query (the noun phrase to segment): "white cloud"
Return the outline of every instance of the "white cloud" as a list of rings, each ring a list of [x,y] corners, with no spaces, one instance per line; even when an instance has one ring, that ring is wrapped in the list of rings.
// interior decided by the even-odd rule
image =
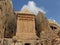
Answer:
[[[54,20],[53,17],[51,17],[47,20],[50,20],[54,22],[56,22],[55,18]]]
[[[40,11],[45,14],[47,12],[43,10],[45,9],[43,7],[41,8],[36,6],[36,3],[33,1],[29,1],[27,5],[24,5],[22,9],[20,10],[23,10],[23,8],[26,8],[31,12],[36,15],[37,15],[39,11]]]

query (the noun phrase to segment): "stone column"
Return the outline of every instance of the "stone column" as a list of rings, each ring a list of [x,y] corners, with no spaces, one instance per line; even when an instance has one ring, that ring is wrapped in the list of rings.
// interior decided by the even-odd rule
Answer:
[[[22,45],[24,44],[20,41],[18,41],[14,44],[17,45]]]
[[[2,45],[2,39],[0,39],[0,45]]]
[[[47,45],[52,45],[52,42],[50,41],[49,40]]]
[[[14,41],[13,43],[12,39],[4,39],[3,41],[3,45],[14,45]]]

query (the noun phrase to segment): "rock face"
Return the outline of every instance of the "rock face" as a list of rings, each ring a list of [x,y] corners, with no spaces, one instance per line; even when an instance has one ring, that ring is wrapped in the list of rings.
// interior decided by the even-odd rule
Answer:
[[[14,31],[16,27],[16,15],[14,15],[13,8],[11,2],[8,0],[1,0],[0,3],[0,29],[1,35],[0,33],[1,36],[0,37],[5,38],[3,37],[9,38],[13,36],[14,35],[16,34],[13,34]]]
[[[52,45],[52,41],[57,38],[55,37],[58,37],[57,32],[59,31],[59,27],[55,22],[53,23],[49,22],[46,17],[45,17],[43,13],[39,12],[37,16],[35,16],[36,22],[35,21],[36,27],[36,33],[39,38],[40,36],[40,40],[43,41],[49,45],[50,44],[51,45]],[[52,22],[53,22],[53,21],[52,20]],[[54,26],[53,27],[53,25],[54,25]],[[52,27],[51,28],[51,26],[52,26]],[[54,29],[53,30],[53,28],[54,28]],[[49,44],[48,43],[49,41]]]
[[[49,24],[49,22],[48,22],[47,18],[44,16],[44,14],[40,12],[38,13],[38,15],[36,16],[36,30],[37,30],[37,34],[38,34],[38,36],[40,37],[40,36],[43,36],[42,38],[44,37],[44,38],[49,39],[50,38],[51,41],[52,37],[55,37],[51,35],[55,35],[56,36],[56,34],[52,30]],[[39,33],[38,33],[39,32]],[[44,36],[45,36],[45,37]]]
[[[37,16],[35,16],[36,18],[36,29],[39,33],[38,34],[41,32],[49,32],[47,31],[51,30],[47,19],[44,15],[43,13],[39,12]],[[40,35],[39,34],[39,36],[40,36]]]
[[[30,12],[27,8],[22,8],[24,9],[19,12],[18,11],[16,12],[13,11],[13,7],[12,2],[11,0],[0,0],[0,45],[60,45],[60,26],[55,22],[47,19],[43,13],[39,12],[37,16],[36,16]]]

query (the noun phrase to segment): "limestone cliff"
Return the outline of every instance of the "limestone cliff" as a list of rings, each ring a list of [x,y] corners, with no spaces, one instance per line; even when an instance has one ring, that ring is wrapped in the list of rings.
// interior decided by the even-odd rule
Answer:
[[[1,35],[0,33],[1,37],[5,37],[9,38],[13,36],[10,35],[16,35],[12,33],[15,32],[16,28],[16,15],[14,13],[13,8],[11,2],[11,0],[10,1],[8,0],[4,0],[0,1],[0,29]]]

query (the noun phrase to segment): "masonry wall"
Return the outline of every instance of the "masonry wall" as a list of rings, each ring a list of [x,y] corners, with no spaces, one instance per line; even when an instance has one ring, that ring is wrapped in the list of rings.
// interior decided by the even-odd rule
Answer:
[[[35,16],[31,14],[18,14],[17,19],[17,30],[16,35],[19,40],[19,38],[22,39],[32,39],[36,36],[35,31]],[[20,35],[20,36],[19,37],[19,35]]]

